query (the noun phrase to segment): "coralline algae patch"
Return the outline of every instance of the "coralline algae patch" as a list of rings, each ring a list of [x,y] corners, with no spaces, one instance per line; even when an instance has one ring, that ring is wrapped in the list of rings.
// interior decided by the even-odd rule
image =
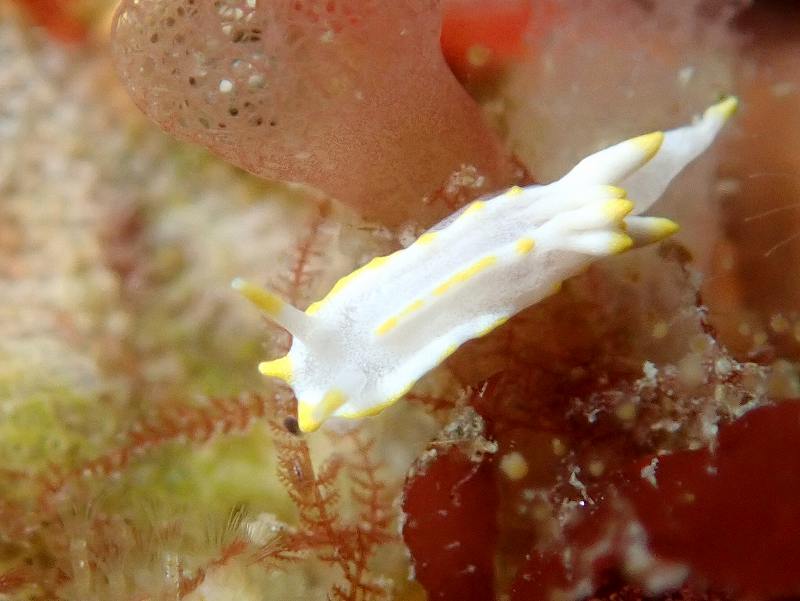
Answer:
[[[135,102],[147,115],[176,137],[206,146],[225,159],[262,177],[308,184],[357,210],[364,217],[393,226],[409,221],[431,225],[454,208],[442,200],[452,173],[474,171],[472,197],[512,183],[520,176],[497,136],[484,124],[478,107],[453,77],[442,55],[439,39],[441,17],[438,2],[419,0],[253,1],[197,2],[190,0],[126,0],[119,5],[114,24],[113,49],[118,69]],[[422,197],[432,199],[426,204],[418,204]]]

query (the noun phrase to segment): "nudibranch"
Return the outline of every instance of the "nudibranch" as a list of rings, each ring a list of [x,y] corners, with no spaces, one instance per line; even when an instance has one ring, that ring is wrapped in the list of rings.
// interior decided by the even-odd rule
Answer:
[[[328,417],[360,418],[376,414],[406,394],[416,381],[447,358],[465,342],[487,334],[520,311],[555,292],[563,280],[576,274],[595,259],[659,241],[677,231],[677,225],[666,218],[639,216],[655,202],[678,172],[708,147],[737,107],[737,100],[731,96],[706,110],[693,124],[673,130],[642,135],[617,144],[584,158],[561,179],[548,185],[514,187],[490,199],[477,200],[420,236],[413,244],[390,255],[376,258],[338,281],[323,299],[310,305],[304,313],[270,292],[238,278],[231,284],[294,336],[288,355],[259,365],[262,374],[286,381],[297,396],[299,428],[305,432],[316,430]]]

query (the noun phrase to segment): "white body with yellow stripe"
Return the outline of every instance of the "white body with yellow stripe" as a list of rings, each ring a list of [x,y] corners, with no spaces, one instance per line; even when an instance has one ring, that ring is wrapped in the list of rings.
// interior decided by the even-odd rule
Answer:
[[[414,244],[391,255],[377,258],[338,282],[324,299],[311,305],[305,313],[286,304],[272,294],[238,279],[234,285],[294,336],[288,356],[260,364],[261,373],[288,381],[297,396],[299,429],[311,432],[330,416],[358,418],[376,413],[401,397],[422,377],[467,341],[486,334],[519,311],[552,294],[562,282],[597,258],[660,240],[678,229],[667,219],[631,216],[646,210],[660,196],[672,178],[708,146],[736,107],[736,99],[730,98],[708,109],[695,124],[665,133],[656,132],[618,144],[584,159],[562,179],[549,185],[514,188],[487,201],[477,201],[422,236]]]

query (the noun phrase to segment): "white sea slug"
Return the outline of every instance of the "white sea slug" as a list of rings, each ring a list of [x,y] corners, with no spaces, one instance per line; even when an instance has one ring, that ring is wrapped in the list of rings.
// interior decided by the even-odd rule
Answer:
[[[379,412],[403,396],[422,377],[469,340],[487,334],[521,310],[552,294],[566,278],[574,275],[595,259],[661,240],[678,230],[676,224],[664,218],[635,216],[647,210],[682,169],[708,147],[738,105],[732,96],[707,109],[694,124],[663,133],[655,132],[628,140],[586,157],[561,179],[548,185],[514,187],[494,198],[476,201],[419,237],[413,244],[388,256],[376,258],[339,281],[326,296],[303,312],[269,292],[237,278],[233,285],[294,336],[288,355],[259,365],[262,374],[282,379],[292,387],[297,398],[299,429],[312,432],[328,417],[362,418]]]

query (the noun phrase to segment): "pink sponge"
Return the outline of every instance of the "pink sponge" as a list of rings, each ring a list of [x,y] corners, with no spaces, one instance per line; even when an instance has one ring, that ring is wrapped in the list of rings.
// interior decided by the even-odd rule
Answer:
[[[479,109],[455,80],[443,59],[439,41],[441,18],[439,0],[122,0],[114,21],[114,53],[117,66],[136,104],[166,130],[181,139],[202,144],[236,165],[266,178],[309,184],[356,209],[362,216],[391,225],[412,221],[428,224],[451,212],[454,204],[468,200],[459,188],[469,188],[469,198],[511,183],[516,169],[496,137],[483,121]]]

